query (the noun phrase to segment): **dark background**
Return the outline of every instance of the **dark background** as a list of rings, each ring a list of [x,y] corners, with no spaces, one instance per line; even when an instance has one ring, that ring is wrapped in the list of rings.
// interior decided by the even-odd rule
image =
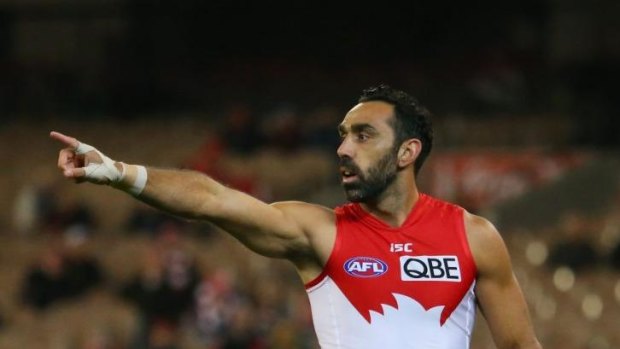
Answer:
[[[421,98],[435,114],[464,113],[470,118],[491,118],[530,113],[558,113],[578,126],[582,133],[571,140],[586,145],[605,146],[618,144],[618,104],[614,89],[619,73],[620,34],[618,21],[619,7],[616,1],[520,1],[321,3],[312,2],[168,1],[159,0],[22,2],[5,0],[0,6],[0,108],[3,118],[43,117],[106,118],[132,118],[151,112],[213,110],[241,100],[260,110],[284,102],[314,106],[323,104],[350,107],[362,88],[382,82],[402,88]]]

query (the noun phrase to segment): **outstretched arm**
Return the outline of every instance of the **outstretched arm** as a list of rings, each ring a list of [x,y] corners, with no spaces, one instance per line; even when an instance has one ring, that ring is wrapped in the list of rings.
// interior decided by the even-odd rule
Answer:
[[[526,302],[516,279],[513,273],[508,251],[501,237],[493,225],[483,218],[466,213],[465,223],[472,253],[478,270],[478,276],[475,290],[481,311],[485,317],[494,340],[498,348],[503,349],[540,349],[541,345],[536,338],[531,322]]]
[[[313,254],[310,242],[311,230],[324,224],[332,223],[332,210],[315,205],[298,202],[275,203],[270,205],[241,192],[225,186],[199,172],[184,170],[174,170],[150,168],[113,161],[96,149],[75,139],[53,131],[50,136],[67,146],[59,153],[58,166],[65,177],[80,182],[86,181],[99,184],[107,184],[131,193],[139,199],[159,209],[185,218],[207,220],[221,227],[254,251],[263,255],[275,257],[302,258]]]

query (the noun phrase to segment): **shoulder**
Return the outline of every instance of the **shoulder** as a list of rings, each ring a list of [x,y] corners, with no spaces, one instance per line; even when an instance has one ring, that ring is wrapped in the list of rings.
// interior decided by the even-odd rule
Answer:
[[[420,201],[423,206],[437,210],[441,212],[451,212],[459,214],[466,211],[460,206],[451,202],[447,201],[428,195],[429,194],[420,193]]]
[[[304,233],[306,242],[307,241],[305,253],[296,253],[291,259],[295,264],[305,283],[319,275],[324,265],[326,264],[335,243],[336,235],[336,210],[320,205],[296,201],[286,201],[270,204],[274,207],[278,209]]]
[[[503,269],[510,266],[509,255],[503,239],[495,226],[490,221],[483,217],[464,211],[463,216],[466,234],[474,260],[476,264],[479,274],[493,273],[498,269]]]
[[[468,236],[472,239],[474,243],[489,243],[501,238],[495,226],[487,219],[483,217],[476,215],[464,210],[463,213],[463,217],[465,226]]]

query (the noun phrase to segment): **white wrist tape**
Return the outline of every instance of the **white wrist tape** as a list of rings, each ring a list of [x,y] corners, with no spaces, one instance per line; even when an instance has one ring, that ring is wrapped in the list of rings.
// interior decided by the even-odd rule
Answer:
[[[145,167],[140,165],[136,165],[136,177],[134,182],[130,188],[128,190],[131,194],[136,196],[140,194],[142,192],[146,185],[148,177],[146,168]],[[125,169],[125,166],[123,166],[123,169]]]
[[[85,173],[85,178],[93,182],[104,184],[114,184],[119,182],[122,178],[122,174],[115,166],[115,161],[111,159],[90,145],[84,143],[80,143],[75,150],[76,153],[82,155],[88,152],[93,151],[102,159],[101,163],[90,162],[89,164],[84,167]]]

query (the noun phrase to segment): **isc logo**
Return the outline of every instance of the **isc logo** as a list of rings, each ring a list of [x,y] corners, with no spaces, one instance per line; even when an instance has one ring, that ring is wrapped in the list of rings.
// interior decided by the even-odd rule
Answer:
[[[412,252],[412,243],[391,243],[390,246],[390,252]]]
[[[344,265],[344,269],[349,275],[357,277],[368,278],[377,277],[382,275],[386,273],[388,268],[387,264],[381,260],[376,258],[370,257],[354,257],[347,260]]]
[[[401,280],[406,281],[438,281],[457,282],[461,281],[461,277],[459,264],[457,256],[400,256],[401,274]]]

